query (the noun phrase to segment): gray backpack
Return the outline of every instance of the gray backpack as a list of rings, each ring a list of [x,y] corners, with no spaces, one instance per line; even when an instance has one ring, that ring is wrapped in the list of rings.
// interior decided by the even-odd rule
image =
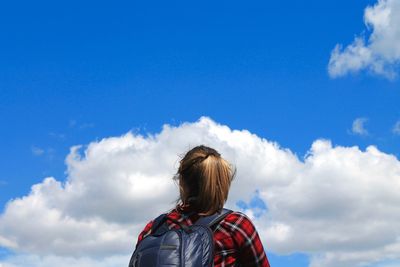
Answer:
[[[189,226],[184,225],[179,222],[167,217],[165,213],[155,219],[152,227],[151,234],[145,237],[137,246],[130,260],[129,267],[210,267],[214,266],[213,261],[214,251],[213,232],[210,228],[217,224],[233,211],[224,208],[221,212],[210,216],[199,218],[193,225]],[[180,226],[179,229],[169,229],[166,223],[168,219]]]

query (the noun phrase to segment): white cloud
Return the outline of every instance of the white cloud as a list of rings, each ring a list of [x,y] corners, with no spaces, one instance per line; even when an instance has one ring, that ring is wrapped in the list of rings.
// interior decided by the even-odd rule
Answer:
[[[400,1],[396,0],[380,0],[373,6],[368,6],[364,12],[364,21],[368,29],[372,31],[366,42],[364,36],[360,36],[356,37],[353,43],[344,48],[339,44],[333,49],[328,67],[329,75],[334,78],[346,75],[351,72],[353,73],[365,69],[375,74],[382,75],[390,79],[396,78],[396,71],[400,61],[400,26]]]
[[[83,122],[85,123],[79,123],[75,120],[71,119],[69,122],[69,127],[71,128],[75,128],[84,129],[91,128],[95,127],[95,124],[93,123]]]
[[[122,256],[117,256],[107,257],[101,260],[90,258],[76,258],[70,257],[48,256],[40,257],[42,256],[32,255],[27,254],[25,255],[21,255],[10,257],[6,262],[0,263],[0,267],[55,267],[53,266],[62,267],[68,267],[72,266],[85,267],[114,267],[127,266],[129,261],[129,256],[126,255]]]
[[[366,130],[365,125],[368,120],[367,118],[357,118],[353,121],[352,126],[352,133],[358,135],[367,135],[369,134],[367,128]]]
[[[48,134],[49,136],[58,140],[62,140],[62,141],[66,139],[66,134],[54,132],[49,132]]]
[[[54,149],[50,147],[46,149],[35,146],[31,146],[31,150],[32,154],[39,157],[39,156],[41,157],[45,156],[46,159],[51,160],[54,158],[55,154],[55,149]]]
[[[10,200],[0,218],[0,244],[15,251],[16,255],[0,262],[4,266],[11,267],[56,265],[54,261],[74,262],[75,266],[120,266],[122,261],[126,265],[135,243],[136,235],[148,220],[172,207],[178,191],[171,178],[178,166],[178,155],[200,143],[215,147],[223,156],[236,165],[238,172],[230,193],[227,206],[236,209],[238,201],[250,202],[255,198],[266,203],[267,211],[260,213],[257,206],[247,205],[247,213],[252,216],[268,251],[283,254],[298,252],[310,254],[312,267],[355,267],[376,262],[399,259],[400,248],[400,162],[396,157],[382,152],[372,145],[362,152],[358,147],[333,147],[328,140],[316,140],[305,158],[301,160],[289,150],[281,148],[275,143],[263,139],[245,130],[232,130],[207,118],[202,118],[197,122],[183,124],[177,127],[165,125],[159,134],[146,136],[135,135],[130,132],[120,137],[112,137],[91,143],[85,148],[74,146],[66,159],[68,179],[63,183],[49,176],[41,183],[33,186],[30,194],[21,198]],[[95,265],[105,259],[109,259],[107,264]],[[31,264],[17,262],[20,257]]]
[[[400,135],[400,120],[398,121],[394,124],[394,125],[392,129],[392,132],[397,135]]]
[[[44,154],[45,153],[44,149],[41,148],[36,146],[32,146],[31,149],[31,153],[32,151],[33,155],[38,156],[40,156]]]

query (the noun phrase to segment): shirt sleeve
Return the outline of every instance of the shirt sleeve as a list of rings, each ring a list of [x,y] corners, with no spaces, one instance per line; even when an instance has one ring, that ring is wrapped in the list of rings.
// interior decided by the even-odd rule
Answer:
[[[149,234],[150,234],[153,223],[153,221],[150,221],[141,232],[138,237],[137,243],[136,244],[136,248],[137,246],[143,239],[145,237]]]
[[[270,267],[266,254],[258,233],[255,227],[249,218],[245,215],[239,212],[238,215],[234,222],[230,223],[233,238],[238,248],[239,262],[245,267]]]

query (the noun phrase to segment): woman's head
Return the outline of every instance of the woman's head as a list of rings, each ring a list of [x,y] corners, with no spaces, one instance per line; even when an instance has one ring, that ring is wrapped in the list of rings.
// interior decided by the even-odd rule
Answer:
[[[208,215],[216,212],[222,209],[224,204],[227,199],[231,182],[235,175],[235,171],[231,165],[214,149],[203,145],[201,145],[189,150],[180,162],[180,164],[177,175],[180,187],[180,200],[185,204],[189,204],[200,213]]]

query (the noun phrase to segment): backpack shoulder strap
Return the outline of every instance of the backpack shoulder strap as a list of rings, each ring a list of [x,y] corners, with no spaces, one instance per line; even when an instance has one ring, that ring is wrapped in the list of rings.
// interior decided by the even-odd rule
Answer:
[[[155,233],[158,228],[165,222],[167,217],[167,213],[165,213],[158,216],[158,217],[154,219],[151,229],[151,233]]]
[[[211,228],[212,226],[217,224],[221,221],[229,214],[233,212],[232,210],[227,209],[223,208],[218,214],[218,212],[212,215],[204,217],[200,217],[194,224],[196,225],[200,225],[207,226]]]

